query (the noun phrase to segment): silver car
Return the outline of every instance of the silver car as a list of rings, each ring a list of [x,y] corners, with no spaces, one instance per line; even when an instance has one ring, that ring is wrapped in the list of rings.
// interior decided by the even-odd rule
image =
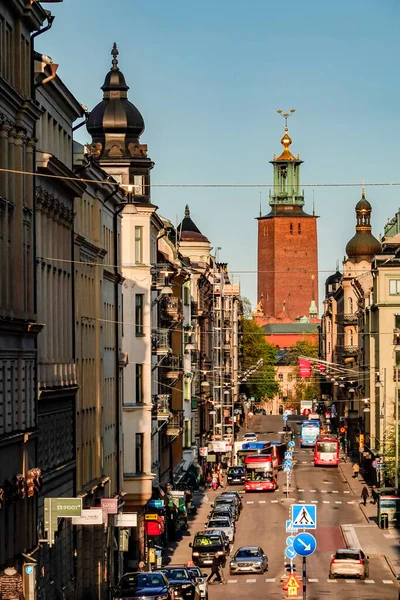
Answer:
[[[360,580],[364,580],[369,577],[369,557],[365,555],[363,551],[359,549],[347,548],[349,549],[338,549],[336,553],[332,555],[329,574],[329,579],[333,579],[340,576],[349,576],[359,578]]]
[[[200,591],[201,600],[208,600],[208,583],[207,579],[208,575],[207,573],[203,573],[199,567],[194,566],[192,567],[186,567],[190,573],[196,580],[199,587]]]
[[[240,547],[231,558],[229,565],[230,567],[230,574],[235,574],[243,572],[261,573],[261,574],[268,570],[268,560],[267,556],[261,547],[250,546],[248,547]]]
[[[223,531],[226,535],[231,545],[234,541],[235,535],[235,530],[231,520],[226,517],[219,517],[217,513],[211,517],[206,525],[205,529],[217,529]]]

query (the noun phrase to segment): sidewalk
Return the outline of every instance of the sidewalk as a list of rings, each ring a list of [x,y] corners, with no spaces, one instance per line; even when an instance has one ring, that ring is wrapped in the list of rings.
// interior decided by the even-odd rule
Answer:
[[[371,488],[365,481],[360,471],[358,479],[353,478],[353,462],[349,457],[345,463],[341,458],[339,468],[350,489],[359,503],[360,510],[361,510],[365,519],[365,524],[358,524],[342,525],[342,531],[345,539],[348,543],[348,547],[358,542],[358,546],[362,548],[364,552],[370,556],[377,555],[384,555],[394,575],[400,574],[400,534],[399,530],[393,528],[385,530],[379,529],[377,519],[378,507],[372,503]],[[364,486],[367,486],[370,496],[365,507],[362,503],[361,492]]]

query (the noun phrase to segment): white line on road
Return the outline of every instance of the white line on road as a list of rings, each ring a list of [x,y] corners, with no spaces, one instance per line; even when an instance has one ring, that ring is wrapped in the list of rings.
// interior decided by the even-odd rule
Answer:
[[[308,461],[302,461],[302,464],[308,464]]]
[[[342,504],[342,501],[335,501],[335,504]]]
[[[356,583],[356,580],[352,579],[345,579],[345,581],[347,584],[351,584]]]
[[[298,500],[298,503],[306,503],[306,501],[304,500]]]
[[[280,501],[276,500],[271,500],[271,503],[277,503]]]
[[[267,502],[264,500],[260,500],[259,502],[260,504],[264,504]]]
[[[247,504],[254,504],[254,502],[252,501],[247,501]]]
[[[344,494],[350,494],[350,491],[346,490],[345,489]]]
[[[298,492],[303,492],[306,490],[302,489],[298,489]]]
[[[310,583],[318,583],[319,581],[319,579],[317,578],[313,579],[315,578],[309,578],[308,581]]]
[[[332,493],[337,494],[340,492],[337,490],[332,490]]]
[[[276,579],[274,578],[268,578],[264,580],[266,581],[264,582],[269,583],[275,583]]]
[[[312,493],[315,493],[317,491],[314,489],[310,489],[311,494]]]
[[[391,584],[392,586],[393,582],[392,580],[383,580],[381,581],[385,584]]]
[[[326,579],[327,583],[338,583],[337,580],[333,579],[335,580],[327,579],[327,581]]]
[[[231,579],[227,581],[228,585],[230,583],[237,583],[237,582],[236,578],[235,580]]]
[[[375,580],[372,580],[368,579],[364,581],[366,584],[375,584]]]
[[[255,579],[246,579],[246,583],[254,583],[258,580]]]
[[[329,501],[323,501],[324,504],[328,504],[331,502]]]
[[[327,493],[327,490],[321,490],[321,493]]]
[[[318,502],[318,500],[312,500],[311,503],[317,504]]]
[[[353,504],[356,502],[354,501],[347,501],[348,504]]]

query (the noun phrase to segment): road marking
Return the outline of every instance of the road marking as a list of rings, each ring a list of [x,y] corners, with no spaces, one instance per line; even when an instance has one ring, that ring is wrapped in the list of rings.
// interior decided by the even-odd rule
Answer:
[[[353,504],[356,502],[354,501],[347,501],[348,504]]]
[[[315,500],[311,501],[311,503],[317,504],[318,502],[318,500]]]
[[[332,493],[334,493],[338,494],[340,492],[336,490],[332,490]]]
[[[382,580],[383,583],[386,584],[392,585],[393,583],[393,581],[391,580]]]
[[[335,504],[342,504],[342,501],[335,501]]]
[[[231,579],[227,581],[228,585],[230,583],[237,583],[237,580],[235,579]]]
[[[364,581],[366,584],[375,584],[375,581],[370,579],[368,579]]]
[[[298,489],[298,492],[303,492],[306,490],[302,489]]]
[[[254,583],[258,580],[255,579],[246,579],[246,583]]]
[[[327,579],[327,581],[326,579],[327,583],[338,583],[336,579]]]
[[[308,461],[302,461],[302,464],[308,464]]]
[[[331,502],[329,501],[323,501],[324,504],[328,504]]]
[[[307,501],[303,500],[298,500],[298,503],[304,503]]]
[[[356,580],[352,579],[345,579],[345,582],[348,584],[352,584],[356,583]]]
[[[350,491],[346,490],[345,489],[344,494],[350,494]]]
[[[275,583],[276,579],[274,578],[268,578],[264,580],[266,581],[264,582],[269,583]]]
[[[308,581],[310,583],[318,583],[319,581],[319,579],[318,578],[312,579],[314,578],[309,578]]]
[[[278,503],[278,500],[271,500],[271,503]]]
[[[327,490],[321,490],[321,493],[327,493]]]
[[[254,502],[252,501],[247,501],[247,504],[254,504]]]
[[[267,502],[264,500],[260,500],[259,502],[260,504],[264,504]]]

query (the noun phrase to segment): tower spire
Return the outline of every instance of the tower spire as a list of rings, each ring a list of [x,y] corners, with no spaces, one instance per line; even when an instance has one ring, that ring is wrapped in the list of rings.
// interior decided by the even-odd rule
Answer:
[[[111,52],[112,58],[113,56],[112,62],[112,66],[111,70],[113,71],[117,71],[119,70],[117,57],[119,54],[119,53],[116,42],[114,42],[113,45]]]

